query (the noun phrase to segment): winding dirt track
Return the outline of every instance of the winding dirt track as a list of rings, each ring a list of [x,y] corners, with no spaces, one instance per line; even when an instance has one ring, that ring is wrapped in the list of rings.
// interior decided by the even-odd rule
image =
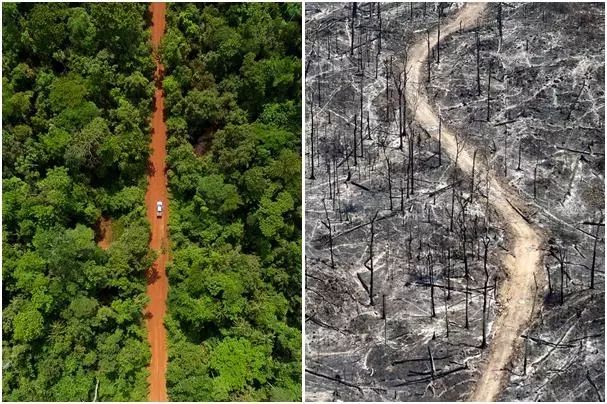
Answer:
[[[150,248],[158,252],[159,256],[148,271],[147,276],[147,293],[150,300],[145,315],[151,354],[149,382],[149,401],[167,401],[166,380],[165,375],[168,361],[166,337],[166,332],[163,321],[166,310],[166,302],[168,290],[168,282],[166,271],[167,251],[166,253],[167,239],[166,225],[169,215],[167,193],[167,183],[165,171],[166,143],[166,127],[164,121],[164,96],[162,86],[163,67],[155,54],[156,63],[155,82],[156,86],[155,93],[154,110],[152,118],[152,139],[151,144],[152,152],[149,162],[148,185],[146,196],[147,215],[151,225],[151,233]],[[165,29],[165,15],[166,7],[164,3],[152,3],[150,9],[152,16],[152,44],[156,53]],[[160,218],[156,217],[156,201],[163,201],[164,207],[164,215]]]
[[[540,247],[542,240],[539,234],[512,206],[522,206],[517,196],[501,186],[494,177],[490,175],[490,201],[506,226],[511,239],[512,254],[504,257],[504,265],[509,276],[501,285],[499,297],[500,311],[493,325],[489,351],[485,355],[485,369],[481,369],[481,376],[470,399],[474,401],[495,401],[507,380],[508,372],[504,371],[511,359],[518,342],[520,333],[530,320],[534,295],[534,273],[540,265]],[[429,103],[423,87],[426,79],[425,70],[429,53],[425,35],[408,50],[408,67],[412,85],[407,87],[407,96],[418,100],[415,118],[427,131],[437,138],[438,117]],[[460,20],[464,29],[473,27],[487,5],[483,3],[467,3],[455,17],[441,26],[441,40],[460,28]],[[444,150],[454,161],[457,151],[455,134],[443,126],[441,143]],[[464,147],[458,158],[458,165],[464,173],[471,174],[472,168],[472,151],[470,147]],[[437,34],[435,30],[431,35],[430,47],[435,48],[437,40]],[[477,158],[476,167],[481,165]]]

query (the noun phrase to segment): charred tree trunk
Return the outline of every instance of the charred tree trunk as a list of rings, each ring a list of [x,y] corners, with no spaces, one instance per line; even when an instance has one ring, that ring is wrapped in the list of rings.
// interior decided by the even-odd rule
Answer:
[[[440,110],[439,113],[439,120],[438,139],[438,166],[441,167],[442,165],[442,118],[440,115]]]
[[[507,144],[508,134],[507,125],[504,125],[504,177],[507,177],[507,169],[508,151],[507,146],[509,145]]]
[[[331,167],[331,161],[327,155],[325,159],[326,161],[327,173],[328,177],[329,193],[329,198],[333,200],[333,185]]]
[[[365,265],[370,272],[369,292],[370,304],[372,307],[375,304],[374,299],[374,262],[373,264],[374,259],[373,252],[375,232],[375,223],[378,213],[377,211],[371,221],[371,234],[370,243],[368,265],[366,262]]]
[[[455,181],[456,183],[455,177],[452,182],[452,195],[451,202],[450,219],[450,223],[449,232],[453,232],[454,217],[455,197]]]
[[[500,1],[497,5],[498,9],[497,10],[497,16],[498,30],[500,41],[501,44],[503,38],[502,21],[502,4]]]
[[[392,89],[392,93],[389,92],[389,82],[388,77],[389,75],[393,75],[393,58],[394,57],[390,56],[389,69],[387,72],[387,76],[386,80],[387,84],[386,88],[387,92],[386,94],[387,96],[387,100],[388,106],[387,111],[388,123],[390,120],[390,116],[389,112],[392,107],[392,103],[390,99],[390,94],[394,94]]]
[[[314,120],[313,101],[313,97],[311,97],[310,104],[311,129],[311,155],[310,153],[311,159],[310,157],[311,165],[311,173],[309,179],[311,180],[315,180],[314,169]]]
[[[477,78],[477,91],[479,97],[481,94],[480,73],[480,42],[478,25],[475,30],[476,48],[476,56]]]
[[[490,60],[489,64],[488,73],[488,77],[487,96],[487,122],[491,121],[490,120],[490,101],[491,95],[490,97],[491,81],[491,77],[492,63]]]
[[[601,224],[602,223],[595,224],[596,228],[594,238],[593,248],[593,252],[591,268],[591,278],[590,289],[594,289],[595,268],[596,264],[596,254],[597,246],[599,238],[599,231]],[[602,222],[602,218],[601,217],[601,222]]]
[[[469,274],[467,254],[466,247],[467,242],[465,233],[466,233],[465,227],[464,229],[463,252],[463,257],[465,272],[465,279],[466,283],[465,288],[465,328],[469,330]]]
[[[389,208],[391,212],[393,209],[392,187],[391,172],[391,164],[390,160],[384,149],[385,160],[386,158],[387,170],[388,183],[389,199]]]
[[[357,13],[357,3],[353,1],[352,5],[351,26],[351,44],[350,55],[352,58],[354,51],[354,39],[355,35],[354,30],[355,21]]]
[[[560,304],[563,305],[564,301],[564,278],[565,264],[564,259],[559,262],[560,264]]]
[[[357,166],[357,156],[358,152],[357,141],[357,129],[358,121],[356,113],[354,117],[354,121],[355,127],[354,125],[353,144],[353,154],[352,152],[354,159],[354,166]]]
[[[360,148],[361,153],[360,158],[364,158],[364,133],[363,126],[364,128],[363,121],[364,117],[363,115],[364,83],[364,77],[365,73],[364,66],[363,64],[362,76],[361,74],[360,93],[360,143],[361,141]]]
[[[400,186],[400,210],[401,214],[404,214],[404,188],[402,183],[402,179],[401,177]]]
[[[560,304],[563,305],[564,301],[564,280],[566,260],[566,255],[567,255],[565,247],[561,246],[552,246],[550,249],[550,255],[556,259],[559,264],[560,272]]]
[[[537,198],[537,189],[536,185],[537,179],[537,163],[534,168],[534,172],[533,187],[533,195],[535,201]]]
[[[403,83],[402,87],[403,89],[402,93],[403,97],[403,135],[407,138],[407,129],[406,131],[407,123],[407,98],[406,94],[407,80],[407,72],[408,54],[408,50],[405,50],[405,57],[403,65]]]
[[[385,294],[382,294],[382,312],[381,319],[386,319],[386,307]]]
[[[438,18],[437,37],[437,43],[436,47],[437,51],[437,62],[436,60],[437,65],[440,64],[440,37],[441,17],[441,12],[442,10],[440,6],[440,2],[438,7],[437,8],[438,14]]]
[[[475,162],[477,153],[477,149],[475,149],[473,155],[473,160],[471,176],[471,180],[470,197],[470,201],[472,204],[474,192],[475,170]]]
[[[406,113],[406,100],[405,95],[407,75],[406,70],[406,52],[405,54],[405,59],[402,73],[397,69],[396,73],[393,72],[394,85],[396,89],[398,97],[399,117],[398,121],[399,135],[399,149],[403,151],[403,136],[406,136],[406,119],[404,118]]]
[[[521,169],[521,150],[522,146],[521,142],[521,138],[519,136],[519,140],[518,157],[518,162],[517,169],[515,170],[520,171]]]
[[[427,46],[428,50],[427,65],[427,83],[430,83],[431,79],[431,69],[430,50],[430,34],[429,30],[426,30],[427,36]]]
[[[461,217],[462,217],[461,228],[462,246],[463,254],[464,272],[466,285],[465,286],[465,328],[469,329],[469,270],[467,252],[467,245],[468,241],[467,239],[466,216],[466,212],[465,205],[462,204],[462,208]],[[462,203],[461,198],[460,199],[460,203]]]
[[[436,372],[436,369],[434,360],[433,355],[431,351],[430,345],[428,345],[427,348],[429,357],[431,372],[431,378],[434,380]]]
[[[448,247],[447,254],[447,299],[451,299],[451,249],[452,248]]]
[[[378,56],[381,52],[382,48],[382,26],[381,7],[381,2],[377,2],[377,12],[379,23],[378,45]]]
[[[483,265],[485,276],[483,294],[483,312],[482,335],[482,339],[481,348],[485,348],[487,345],[486,341],[487,329],[487,296],[488,290],[489,274],[487,264],[489,241],[489,237],[485,237],[483,241],[484,249],[483,261]]]
[[[319,79],[316,80],[317,85],[318,99],[318,103],[319,111],[322,107],[321,88],[321,84]]]
[[[547,277],[549,289],[549,296],[552,296],[553,292],[553,289],[551,279],[550,267],[547,263],[545,266],[547,273]]]
[[[403,113],[403,106],[402,104],[403,92],[402,88],[399,83],[397,87],[398,100],[399,108],[399,149],[402,150],[403,148],[403,121],[402,117]]]
[[[447,301],[448,299],[445,291],[443,291],[444,298],[445,314],[445,318],[446,334],[446,338],[449,338],[449,328],[448,309],[448,305]]]
[[[322,200],[325,213],[325,217],[326,221],[321,223],[328,229],[329,233],[329,242],[330,252],[331,268],[335,270],[334,256],[333,245],[333,241],[332,226],[328,213],[324,197]]]
[[[430,280],[430,284],[431,306],[431,316],[432,318],[436,317],[435,306],[434,282],[433,262],[431,252],[428,258],[429,270]]]
[[[409,166],[410,166],[409,170],[410,182],[410,194],[413,195],[414,193],[414,138],[413,140],[414,134],[410,127],[409,136]]]

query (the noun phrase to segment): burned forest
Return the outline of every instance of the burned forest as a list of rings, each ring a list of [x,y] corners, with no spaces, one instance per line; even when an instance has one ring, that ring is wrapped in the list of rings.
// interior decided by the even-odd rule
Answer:
[[[604,401],[604,4],[586,3],[307,3],[305,67],[306,307],[305,381],[307,401],[532,401]]]

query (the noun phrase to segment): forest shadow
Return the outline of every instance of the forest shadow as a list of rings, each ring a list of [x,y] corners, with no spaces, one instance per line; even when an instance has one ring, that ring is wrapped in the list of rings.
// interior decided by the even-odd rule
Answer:
[[[148,271],[147,278],[147,284],[150,285],[154,284],[160,277],[159,274],[157,267],[158,263],[154,263],[150,268]]]

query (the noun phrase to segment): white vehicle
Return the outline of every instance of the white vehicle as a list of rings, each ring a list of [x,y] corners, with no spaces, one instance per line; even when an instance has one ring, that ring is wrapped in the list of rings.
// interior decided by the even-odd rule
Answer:
[[[163,202],[161,201],[157,201],[156,206],[156,214],[157,218],[158,218],[162,217],[163,211]]]

